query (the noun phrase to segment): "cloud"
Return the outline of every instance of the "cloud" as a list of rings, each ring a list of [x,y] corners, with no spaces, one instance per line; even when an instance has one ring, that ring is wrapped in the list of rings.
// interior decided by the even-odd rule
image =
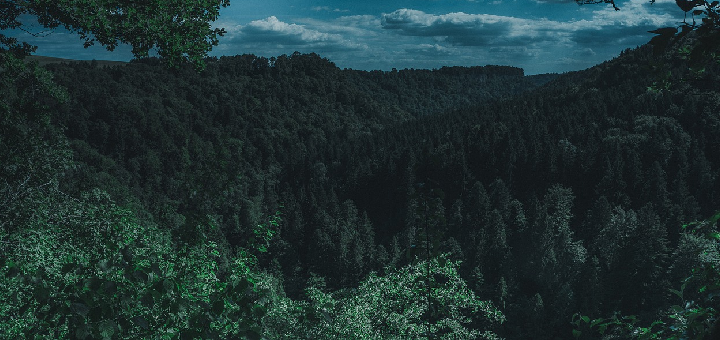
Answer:
[[[433,57],[444,56],[449,56],[454,54],[453,50],[450,48],[436,44],[421,44],[405,48],[405,52],[406,52],[412,55],[420,55]]]
[[[616,11],[611,8],[599,7],[591,13],[591,18],[582,20],[563,22],[546,19],[530,19],[484,14],[468,14],[459,12],[437,15],[411,9],[401,9],[382,15],[381,24],[384,29],[408,36],[431,37],[438,43],[445,43],[456,46],[524,46],[529,47],[552,43],[558,44],[605,45],[621,44],[628,45],[646,43],[651,36],[647,31],[664,26],[673,25],[677,18],[658,7],[653,8],[643,1],[632,0],[625,3],[622,11]],[[548,0],[555,2],[559,0]]]
[[[573,51],[573,55],[577,57],[593,57],[597,55],[597,53],[591,48],[583,48],[575,51]]]
[[[239,26],[229,32],[233,40],[245,44],[258,45],[289,46],[322,49],[344,50],[362,48],[361,44],[355,43],[345,38],[340,34],[323,32],[318,30],[307,28],[302,25],[288,23],[281,21],[276,16],[271,16],[265,19],[253,21],[243,26]]]
[[[314,11],[319,12],[348,12],[350,11],[346,9],[342,9],[336,8],[334,9],[328,6],[317,6],[310,8]]]
[[[501,54],[503,58],[510,59],[519,60],[531,58],[534,58],[538,56],[538,52],[529,48],[525,46],[499,46],[495,47],[491,47],[488,51],[494,54]]]
[[[388,14],[383,14],[381,24],[384,29],[393,30],[404,35],[424,37],[434,37],[449,44],[459,46],[525,45],[529,43],[536,43],[563,38],[555,34],[563,24],[547,20],[536,20],[485,14],[468,14],[460,12],[439,15],[429,14],[417,10],[407,9],[400,9]]]

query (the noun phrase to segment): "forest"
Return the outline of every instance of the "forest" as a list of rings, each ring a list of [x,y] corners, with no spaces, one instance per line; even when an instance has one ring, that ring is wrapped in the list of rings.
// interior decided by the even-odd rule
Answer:
[[[522,69],[503,66],[451,67],[429,70],[363,71],[339,68],[320,55],[297,53],[270,58],[245,55],[205,59],[204,71],[186,64],[171,69],[156,58],[139,59],[126,64],[100,65],[96,62],[51,63],[24,69],[26,61],[2,54],[0,180],[0,338],[357,339],[704,339],[716,328],[720,275],[720,237],[717,226],[720,198],[720,65],[710,62],[697,72],[675,54],[660,55],[648,44],[584,71],[526,77]]]

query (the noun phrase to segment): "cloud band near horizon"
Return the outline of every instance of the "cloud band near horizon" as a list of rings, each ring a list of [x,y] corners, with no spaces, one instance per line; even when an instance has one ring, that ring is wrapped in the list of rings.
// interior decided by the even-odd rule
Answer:
[[[578,6],[551,1],[536,0],[519,6],[516,1],[493,1],[491,5],[477,5],[477,7],[498,8],[502,6],[518,6],[517,14],[474,14],[461,11],[434,11],[405,7],[375,14],[356,14],[353,10],[332,4],[323,3],[294,8],[295,14],[272,14],[272,10],[267,10],[268,15],[249,19],[244,23],[232,12],[224,13],[213,26],[226,28],[227,33],[210,55],[254,54],[269,57],[298,51],[303,53],[316,52],[336,63],[340,67],[360,69],[423,68],[438,68],[443,66],[506,65],[522,67],[529,74],[570,71],[589,67],[615,56],[622,50],[646,43],[652,36],[648,31],[661,27],[676,25],[682,18],[682,14],[671,0],[659,0],[652,6],[644,0],[631,0],[623,2],[621,11],[615,11],[609,6]],[[40,47],[38,54],[70,58],[78,56],[86,60],[90,51],[78,55],[78,39],[64,32],[51,35],[50,41],[19,32],[16,36]],[[94,48],[96,59],[118,59],[117,55],[111,57],[99,48]],[[120,55],[129,60],[127,51],[120,50]]]

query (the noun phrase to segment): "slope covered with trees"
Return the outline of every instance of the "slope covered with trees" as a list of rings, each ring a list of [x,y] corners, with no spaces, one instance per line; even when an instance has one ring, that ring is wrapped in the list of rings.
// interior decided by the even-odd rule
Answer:
[[[443,336],[551,339],[572,337],[574,313],[597,319],[620,313],[648,321],[663,317],[678,298],[700,300],[698,296],[670,294],[695,267],[712,262],[717,246],[682,225],[712,215],[720,204],[720,101],[717,65],[708,65],[701,75],[687,73],[684,60],[658,58],[649,47],[641,47],[591,69],[536,81],[513,67],[486,67],[370,72],[338,69],[330,61],[309,53],[267,59],[248,55],[205,60],[207,68],[199,73],[189,67],[169,69],[152,59],[121,66],[97,67],[89,63],[50,64],[44,77],[29,74],[5,88],[14,89],[4,107],[20,116],[4,116],[3,127],[17,148],[6,146],[2,153],[4,167],[3,248],[7,304],[0,313],[18,320],[4,335],[148,336],[159,330],[190,337],[265,336],[272,338],[409,338]],[[58,90],[40,80],[50,77],[68,92],[65,103],[50,100]]]

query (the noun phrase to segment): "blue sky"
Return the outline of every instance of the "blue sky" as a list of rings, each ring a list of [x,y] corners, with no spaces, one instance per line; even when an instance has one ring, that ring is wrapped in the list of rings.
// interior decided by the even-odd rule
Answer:
[[[216,56],[249,53],[269,57],[298,51],[304,53],[315,52],[329,59],[342,68],[369,69],[438,68],[444,66],[505,65],[522,67],[529,74],[572,71],[586,68],[617,56],[622,50],[646,43],[653,36],[646,31],[661,27],[674,26],[683,19],[683,13],[672,0],[658,0],[652,6],[648,0],[616,0],[622,11],[615,11],[608,5],[577,5],[573,0],[418,0],[384,1],[380,0],[348,1],[326,0],[317,1],[295,0],[231,0],[230,7],[223,9],[214,26],[225,28],[228,32],[210,54]],[[132,56],[126,46],[109,53],[98,46],[83,50],[80,38],[59,29],[36,37],[19,31],[16,36],[39,46],[38,55],[78,59],[130,60]],[[42,28],[28,22],[28,30],[35,33],[42,32]]]

